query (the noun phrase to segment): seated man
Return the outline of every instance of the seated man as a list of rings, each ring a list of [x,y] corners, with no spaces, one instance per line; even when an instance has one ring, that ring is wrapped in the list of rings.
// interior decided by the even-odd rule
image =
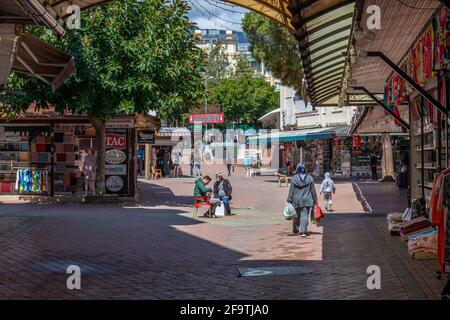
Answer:
[[[211,192],[212,192],[211,188],[207,188],[206,186],[210,183],[211,179],[209,176],[205,176],[201,178],[199,178],[195,181],[194,196],[194,197],[203,196],[210,196]],[[209,210],[203,215],[205,216],[209,216]],[[203,203],[207,200],[202,200]]]
[[[232,198],[232,188],[230,183],[228,179],[223,178],[223,174],[221,173],[217,173],[216,176],[216,181],[214,185],[214,197],[220,199],[223,203],[225,207],[226,213],[226,215],[231,215],[230,201]]]

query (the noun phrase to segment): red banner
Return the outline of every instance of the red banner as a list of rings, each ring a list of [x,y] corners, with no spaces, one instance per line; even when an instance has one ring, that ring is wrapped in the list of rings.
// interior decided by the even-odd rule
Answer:
[[[191,114],[189,117],[189,123],[193,124],[194,123],[203,123],[210,124],[219,123],[223,123],[224,121],[224,114],[222,113],[215,113],[213,114]]]
[[[361,137],[358,135],[353,135],[353,146],[355,149],[359,149],[361,146]]]

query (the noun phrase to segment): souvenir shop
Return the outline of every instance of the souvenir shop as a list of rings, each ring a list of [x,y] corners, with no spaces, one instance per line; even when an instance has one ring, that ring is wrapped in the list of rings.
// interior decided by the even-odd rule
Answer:
[[[73,196],[90,194],[95,191],[88,188],[86,181],[88,167],[85,162],[91,150],[93,165],[95,169],[97,142],[96,133],[88,117],[73,115],[61,115],[55,112],[38,112],[29,110],[18,118],[10,120],[0,119],[0,194],[9,194],[33,196],[57,196],[68,195]],[[137,180],[135,167],[136,132],[141,128],[147,128],[152,119],[140,119],[141,117],[129,116],[131,117],[117,117],[105,122],[105,172],[106,192],[124,197],[134,197]]]
[[[399,104],[409,103],[410,111],[409,118],[410,130],[409,134],[410,142],[410,177],[411,181],[410,194],[411,206],[402,213],[395,213],[388,216],[388,228],[393,233],[399,233],[401,237],[407,244],[409,254],[416,259],[430,259],[438,262],[438,275],[448,274],[450,263],[450,208],[450,154],[449,144],[450,78],[449,74],[450,60],[450,13],[447,7],[443,7],[438,10],[412,47],[401,65],[402,70],[426,91],[436,102],[432,103],[430,99],[414,90],[395,74],[391,75],[385,89],[385,103],[389,105],[395,110]]]
[[[72,124],[62,123],[29,122],[25,123],[0,123],[0,193],[5,194],[38,195],[50,195],[73,194],[84,191],[84,187],[82,174],[83,162],[87,145],[94,148],[92,141],[95,137],[95,130],[91,137],[89,133],[89,124],[85,123],[84,118],[73,119]]]

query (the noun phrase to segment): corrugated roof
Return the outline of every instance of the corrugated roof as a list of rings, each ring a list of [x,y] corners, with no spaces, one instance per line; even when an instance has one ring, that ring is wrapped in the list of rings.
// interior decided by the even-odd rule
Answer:
[[[341,83],[343,78],[347,57],[342,57],[342,52],[348,52],[355,15],[355,0],[272,0],[224,0],[224,1],[244,7],[261,14],[283,25],[292,32],[299,42],[303,66],[308,86],[307,91],[313,105],[337,105],[339,98]]]
[[[368,5],[378,5],[381,10],[381,30],[371,30],[376,35],[374,40],[370,41],[366,40],[355,40],[355,47],[357,50],[370,51],[381,51],[390,59],[395,63],[400,64],[401,60],[409,50],[425,26],[430,20],[435,11],[433,10],[420,10],[408,7],[398,1],[386,0],[375,0],[366,2],[361,20],[361,27],[365,30],[367,30],[366,22],[369,15],[365,12]],[[388,66],[379,58],[359,58],[356,64],[352,65],[352,79],[355,80],[358,86],[363,86],[373,93],[380,93],[384,91],[384,87],[388,76],[392,73],[392,69]],[[415,7],[438,8],[441,2],[437,0],[428,0],[425,5],[425,1],[413,1]]]

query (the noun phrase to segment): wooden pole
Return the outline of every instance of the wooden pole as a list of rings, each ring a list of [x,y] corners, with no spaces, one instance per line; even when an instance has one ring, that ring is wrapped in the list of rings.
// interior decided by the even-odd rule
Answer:
[[[146,180],[150,180],[151,176],[150,168],[151,166],[151,145],[149,144],[145,144],[145,154],[144,158],[145,164],[145,178]]]

